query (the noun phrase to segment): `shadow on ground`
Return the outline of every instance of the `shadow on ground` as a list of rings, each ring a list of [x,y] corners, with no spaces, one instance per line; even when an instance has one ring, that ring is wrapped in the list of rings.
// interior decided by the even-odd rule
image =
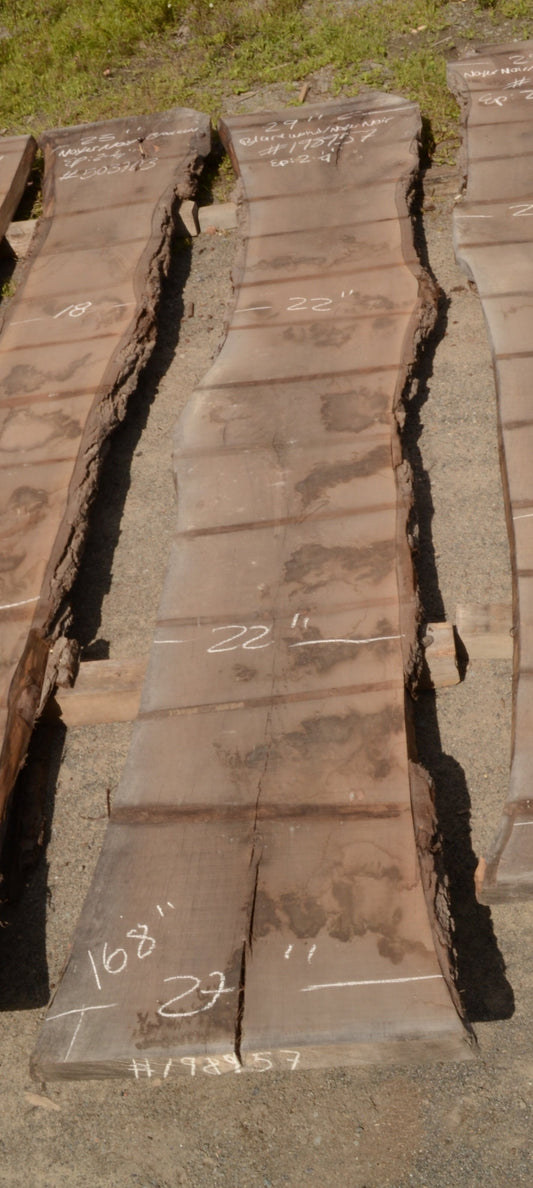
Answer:
[[[0,1010],[24,1010],[47,1004],[50,992],[46,954],[46,915],[49,892],[48,883],[48,865],[44,857],[50,837],[53,816],[54,794],[64,746],[65,728],[38,725],[32,737],[26,765],[16,786],[14,795],[15,811],[11,811],[4,851],[4,866],[0,902]]]

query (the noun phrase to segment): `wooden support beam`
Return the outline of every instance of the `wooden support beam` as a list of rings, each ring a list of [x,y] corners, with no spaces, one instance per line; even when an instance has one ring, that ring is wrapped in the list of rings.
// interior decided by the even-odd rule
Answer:
[[[29,136],[4,138],[0,142],[0,240],[5,236],[22,197],[31,171],[37,148],[37,144],[33,137]]]
[[[34,219],[11,222],[6,232],[5,240],[12,254],[19,260],[24,259],[29,255],[30,249],[37,227],[38,221]]]
[[[513,635],[512,608],[510,603],[496,603],[486,604],[477,603],[473,604],[458,604],[456,610],[456,624],[457,632],[471,660],[486,660],[513,659]]]
[[[66,727],[73,727],[134,720],[138,713],[143,679],[146,671],[147,658],[132,660],[106,660],[88,661],[81,664],[73,687],[56,688],[55,695],[46,705],[43,715],[45,721],[61,720]]]
[[[456,645],[453,625],[448,622],[434,622],[426,624],[423,640],[430,687],[437,688],[452,687],[460,683],[461,678],[457,663]]]

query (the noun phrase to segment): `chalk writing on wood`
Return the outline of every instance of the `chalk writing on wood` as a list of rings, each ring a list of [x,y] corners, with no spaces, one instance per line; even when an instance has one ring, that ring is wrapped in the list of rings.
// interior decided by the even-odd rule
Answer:
[[[415,326],[431,325],[432,299],[413,252],[406,197],[415,169],[419,115],[401,97],[374,95],[319,108],[237,117],[221,125],[221,136],[241,176],[246,208],[244,265],[228,335],[208,375],[183,414],[177,444],[177,530],[132,748],[67,968],[42,1034],[34,1068],[44,1076],[124,1075],[153,1083],[178,1074],[196,1077],[295,1070],[331,1062],[413,1055],[410,1043],[462,1059],[469,1051],[444,947],[432,932],[414,840],[404,686],[417,667],[416,599],[407,541],[410,489],[401,465],[394,414],[415,350]],[[154,146],[131,143],[124,159],[70,159],[72,170],[135,167]],[[69,1017],[58,1013],[100,1001],[121,1007]]]
[[[204,1075],[219,1076],[229,1071],[238,1074],[248,1071],[259,1073],[274,1071],[295,1071],[301,1064],[301,1051],[280,1049],[274,1052],[268,1051],[260,1051],[248,1054],[244,1065],[235,1053],[227,1053],[217,1056],[185,1056],[178,1059],[171,1058],[164,1063],[148,1059],[133,1058],[126,1071],[131,1072],[136,1080],[159,1078],[165,1080],[170,1076],[183,1071],[192,1077]]]
[[[333,644],[345,644],[357,646],[374,643],[401,640],[403,633],[393,632],[370,636],[352,637],[323,637],[319,635],[314,638],[307,637],[294,641],[288,636],[280,641],[271,638],[274,628],[274,624],[254,624],[249,626],[240,624],[226,624],[209,628],[212,636],[221,633],[230,633],[205,648],[207,654],[212,655],[240,650],[249,651],[263,650],[270,647],[277,642],[285,642],[288,648],[303,648]],[[178,646],[202,642],[202,636],[195,635],[187,639],[182,639],[175,637],[156,638],[153,645],[159,647]],[[291,622],[289,630],[296,630],[301,617],[301,629],[310,631],[310,617],[296,612]],[[279,630],[286,630],[281,622]]]
[[[58,173],[57,181],[76,180],[81,181],[124,173],[145,172],[156,167],[159,162],[158,151],[159,147],[158,143],[175,137],[195,135],[201,130],[199,124],[186,128],[162,129],[158,131],[146,131],[146,125],[140,125],[135,129],[125,129],[125,139],[118,138],[112,133],[91,134],[81,137],[77,143],[59,144],[53,150],[58,160],[70,164],[64,173]]]
[[[0,664],[0,849],[3,843],[12,788],[24,760],[55,635],[61,632],[65,603],[76,574],[101,447],[108,432],[121,419],[138,373],[148,358],[155,333],[155,297],[169,259],[170,215],[177,189],[192,190],[195,171],[210,147],[209,121],[198,112],[179,111],[45,133],[40,144],[45,158],[43,213],[33,243],[31,264],[7,311],[0,342],[0,523],[4,552],[0,582],[2,633]],[[145,170],[134,182],[127,176],[102,179],[99,170]],[[75,181],[63,183],[65,176],[79,176],[85,169],[82,197]],[[5,170],[1,164],[0,197]]]

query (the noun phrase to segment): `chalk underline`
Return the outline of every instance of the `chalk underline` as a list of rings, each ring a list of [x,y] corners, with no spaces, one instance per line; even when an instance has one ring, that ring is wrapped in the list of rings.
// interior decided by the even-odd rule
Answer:
[[[402,984],[408,983],[442,979],[444,975],[440,974],[426,975],[388,979],[375,979],[319,984],[317,984],[302,988],[302,992],[308,992],[328,989],[383,985]]]
[[[27,599],[11,603],[5,604],[0,605],[0,610],[17,608],[17,607],[31,604],[35,602],[39,601],[40,595]]]

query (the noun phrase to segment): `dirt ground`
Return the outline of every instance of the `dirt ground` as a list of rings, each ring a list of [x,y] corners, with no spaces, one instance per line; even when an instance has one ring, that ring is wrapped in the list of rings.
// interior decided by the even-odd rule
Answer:
[[[473,661],[461,686],[419,696],[417,723],[421,758],[434,777],[449,869],[460,962],[461,989],[480,1044],[471,1062],[224,1077],[201,1076],[168,1084],[149,1080],[41,1085],[30,1080],[29,1058],[48,998],[58,980],[106,827],[106,790],[116,787],[127,749],[130,726],[115,725],[56,732],[50,788],[48,850],[0,937],[0,1184],[10,1188],[167,1188],[236,1185],[240,1188],[323,1188],[455,1188],[533,1184],[529,1153],[533,1089],[532,904],[477,907],[473,892],[473,871],[498,822],[507,786],[510,740],[511,664],[506,661]],[[222,335],[237,233],[226,232],[176,244],[162,309],[157,352],[123,427],[116,433],[107,456],[76,600],[80,634],[88,657],[131,657],[148,653],[175,512],[171,452],[172,428],[194,385],[208,367]],[[497,447],[494,387],[488,345],[478,298],[454,263],[450,219],[459,184],[457,171],[440,167],[425,175],[424,225],[430,266],[442,290],[440,322],[423,360],[406,428],[405,447],[414,470],[421,539],[421,588],[427,619],[454,619],[457,603],[511,601],[510,572]]]

